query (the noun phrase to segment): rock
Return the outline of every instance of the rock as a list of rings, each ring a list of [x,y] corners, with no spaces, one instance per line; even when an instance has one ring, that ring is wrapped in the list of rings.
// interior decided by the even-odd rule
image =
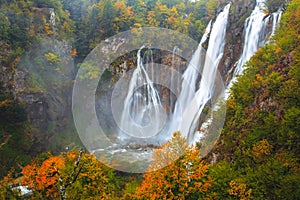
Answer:
[[[34,47],[22,58],[16,67],[13,79],[14,83],[13,85],[15,98],[24,103],[28,118],[33,128],[38,130],[45,143],[49,143],[48,138],[55,137],[65,131],[73,125],[68,123],[72,121],[71,103],[72,93],[72,85],[76,72],[70,52],[71,46],[63,42],[47,38],[46,38]],[[59,62],[56,64],[49,63],[46,59],[44,55],[50,52],[53,53],[59,57]]]

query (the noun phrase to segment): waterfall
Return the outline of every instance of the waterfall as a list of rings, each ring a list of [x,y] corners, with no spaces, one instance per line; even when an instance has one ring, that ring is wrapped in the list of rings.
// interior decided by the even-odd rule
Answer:
[[[272,36],[274,36],[276,30],[279,24],[281,17],[282,13],[282,9],[280,8],[278,11],[272,14],[273,22],[272,30],[271,35]]]
[[[277,27],[282,13],[281,9],[271,15],[273,19],[273,24],[271,32],[269,34],[265,32],[269,21],[270,16],[266,17],[266,13],[264,12],[265,8],[265,0],[257,0],[256,6],[250,16],[246,20],[245,25],[245,34],[244,45],[241,57],[237,62],[233,77],[229,83],[227,88],[226,95],[227,100],[229,96],[229,90],[233,84],[236,80],[236,76],[241,74],[244,70],[244,65],[255,53],[260,47],[266,44],[269,35],[273,36],[275,31]]]
[[[137,54],[137,67],[134,71],[132,77],[130,81],[128,90],[126,98],[125,97],[123,112],[121,118],[121,127],[120,140],[132,139],[132,137],[141,138],[147,138],[151,136],[151,133],[156,134],[155,130],[156,131],[160,125],[159,121],[162,117],[161,111],[162,104],[158,93],[153,84],[143,63],[142,51],[146,46],[142,46],[139,50]],[[152,60],[152,53],[151,49],[147,49],[149,57],[151,58],[147,57],[147,61]],[[153,70],[150,69],[150,72],[153,73]],[[145,129],[141,129],[142,126]],[[146,133],[148,135],[143,135]]]
[[[179,67],[177,62],[176,61],[176,54],[179,54],[179,50],[180,50],[176,45],[173,50],[172,59],[172,66],[173,70],[171,72],[170,88],[174,88],[175,86],[174,82],[181,81],[179,80],[174,80],[175,75],[174,71],[179,71]],[[174,93],[173,95],[171,89],[170,91],[169,98],[170,114],[172,114],[174,107],[175,98],[174,97]]]
[[[219,63],[223,56],[224,49],[225,43],[226,27],[227,25],[230,6],[230,2],[218,16],[213,26],[210,37],[206,54],[205,62],[200,83],[199,88],[196,92],[194,101],[195,103],[191,103],[185,115],[184,124],[181,130],[184,135],[185,135],[189,142],[193,143],[195,138],[198,138],[202,136],[195,136],[196,130],[198,126],[198,121],[203,110],[207,102],[211,99],[214,92],[214,87],[216,78],[216,74],[218,69]],[[194,105],[200,105],[198,108]]]
[[[188,66],[183,75],[182,85],[181,92],[177,98],[170,124],[170,128],[169,128],[168,132],[172,133],[176,131],[176,130],[180,130],[180,125],[182,121],[183,117],[183,111],[187,108],[195,94],[196,88],[196,82],[201,69],[201,64],[203,64],[202,58],[204,53],[203,50],[202,44],[206,41],[211,30],[211,21],[210,21],[202,38],[199,44],[197,49],[193,55],[191,61],[190,61]]]
[[[238,63],[234,73],[236,74],[240,74],[243,70],[243,66],[245,62],[249,60],[253,54],[257,51],[260,45],[263,44],[264,38],[263,39],[264,30],[267,24],[267,23],[264,22],[268,20],[265,19],[266,14],[262,11],[263,5],[263,1],[257,1],[256,7],[255,8],[248,19],[246,20],[245,25],[245,30],[246,30],[245,34],[244,45],[242,55],[238,61]]]
[[[194,54],[190,62],[188,67],[183,75],[182,89],[176,103],[173,116],[170,125],[169,132],[171,133],[180,129],[182,136],[186,137],[191,143],[197,124],[198,120],[203,109],[206,104],[212,96],[215,79],[218,66],[223,54],[225,42],[226,29],[230,5],[229,3],[218,16],[211,30],[211,22],[209,23],[205,33],[201,40],[198,48]],[[206,53],[204,65],[198,90],[196,90],[196,81],[203,65],[202,56],[203,56],[202,45],[207,39],[210,32],[211,33],[209,39],[207,52]]]
[[[210,21],[202,38],[180,81],[181,83],[181,90],[176,101],[171,91],[168,101],[170,105],[169,120],[166,127],[160,131],[165,133],[166,140],[170,138],[173,132],[179,130],[183,136],[187,138],[188,142],[193,143],[200,140],[205,135],[197,130],[203,109],[209,106],[210,102],[213,107],[215,99],[224,94],[216,94],[216,80],[218,67],[224,53],[226,30],[231,2],[224,7],[223,11],[219,13],[214,23]],[[158,90],[154,86],[156,75],[152,67],[146,69],[143,63],[142,51],[146,46],[142,46],[137,53],[137,67],[134,71],[130,81],[127,95],[124,102],[123,112],[121,118],[121,130],[119,135],[122,141],[133,138],[149,138],[157,134],[161,123],[162,115],[161,111],[162,105]],[[265,12],[265,0],[257,0],[256,5],[250,16],[246,20],[244,25],[245,34],[243,50],[239,59],[236,63],[233,72],[233,77],[230,81],[227,87],[225,97],[227,100],[229,94],[228,90],[236,80],[236,76],[242,73],[244,69],[244,65],[258,49],[261,46],[265,45],[269,37],[273,35],[278,25],[282,12],[279,8],[277,12],[267,16]],[[179,49],[174,47],[173,51],[172,64],[173,70],[177,71],[175,62],[175,55],[178,54]],[[146,58],[149,62],[153,62],[152,53],[150,49]],[[208,39],[208,50],[204,52],[202,46]],[[203,125],[208,125],[212,122],[211,118],[206,121]],[[171,85],[174,81],[172,71],[171,76]],[[267,27],[272,19],[272,28]],[[143,130],[138,128],[143,126]],[[201,78],[199,83],[196,82]]]

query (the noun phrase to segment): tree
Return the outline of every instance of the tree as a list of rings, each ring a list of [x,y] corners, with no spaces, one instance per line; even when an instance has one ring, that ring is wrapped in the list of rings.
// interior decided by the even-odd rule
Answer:
[[[63,199],[85,199],[89,198],[104,199],[111,199],[111,198],[115,192],[115,181],[113,169],[107,167],[90,154],[85,154],[82,150],[78,151],[74,150],[67,153],[63,153],[58,156],[52,156],[50,153],[43,161],[35,160],[29,165],[23,168],[22,173],[24,176],[22,184],[30,187],[34,191],[34,195],[38,198]]]
[[[123,0],[115,3],[114,5],[116,12],[116,16],[114,20],[114,21],[116,25],[115,30],[116,28],[116,32],[125,31],[129,30],[131,26],[133,23],[133,12],[131,11],[131,7],[127,7],[125,1]]]
[[[93,155],[89,154],[83,154],[79,165],[78,170],[80,167],[80,172],[73,183],[66,189],[66,195],[67,199],[86,199],[90,198],[97,199],[110,199],[114,196],[115,190],[115,182],[114,170],[106,166],[96,159]],[[69,177],[69,174],[74,171],[73,166],[73,162],[71,162],[79,156],[77,152],[70,154],[69,152],[67,159],[66,165],[61,173],[63,177]]]
[[[179,132],[176,132],[171,140],[166,144],[154,151],[153,157],[153,161],[149,168],[151,172],[144,174],[144,181],[138,189],[135,195],[135,198],[140,199],[198,199],[204,196],[211,184],[211,178],[207,174],[209,168],[209,164],[202,160],[199,155],[199,148],[189,147],[188,146],[185,139],[180,136]],[[165,165],[169,165],[161,169],[160,168]]]
[[[113,36],[116,32],[115,31],[116,28],[114,24],[114,20],[116,16],[116,11],[114,6],[112,0],[104,0],[102,5],[102,9],[100,13],[100,24],[101,30],[99,31],[103,33],[103,39],[106,38]],[[102,3],[101,1],[100,3]]]
[[[0,13],[0,20],[1,18],[0,25],[0,39],[5,40],[7,40],[9,35],[10,23],[10,22],[7,16],[1,12]]]
[[[24,176],[24,180],[23,178],[22,184],[28,186],[35,191],[37,196],[51,198],[57,198],[60,196],[59,189],[58,181],[59,177],[59,172],[62,168],[64,165],[65,160],[66,159],[61,156],[51,156],[51,157],[42,162],[40,166],[37,161],[37,160],[34,161],[29,165],[23,168],[22,173]]]
[[[208,0],[206,4],[207,13],[210,18],[213,18],[216,14],[217,9],[220,7],[220,1],[218,0]]]

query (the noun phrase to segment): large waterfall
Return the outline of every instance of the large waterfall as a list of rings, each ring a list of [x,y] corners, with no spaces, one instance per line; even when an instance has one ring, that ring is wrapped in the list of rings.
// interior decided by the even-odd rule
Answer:
[[[188,139],[192,143],[197,126],[197,123],[201,113],[206,104],[212,96],[214,83],[218,66],[223,54],[225,42],[226,29],[230,5],[229,3],[218,16],[211,30],[211,21],[209,24],[196,52],[195,53],[186,71],[183,76],[182,90],[176,103],[174,113],[169,131],[169,132],[173,132],[180,129],[182,135]],[[204,65],[201,75],[201,80],[197,90],[193,87],[196,85],[196,81],[203,62],[201,59],[203,52],[202,44],[207,40],[209,32],[210,34],[211,32],[208,44],[208,48],[206,53]]]
[[[282,13],[281,8],[275,13],[273,13],[267,17],[265,16],[267,15],[265,11],[266,10],[265,5],[266,0],[257,0],[256,6],[250,16],[246,20],[245,25],[245,35],[243,51],[241,56],[236,65],[235,71],[234,72],[233,77],[229,83],[228,87],[228,91],[226,93],[226,99],[229,95],[229,92],[228,92],[232,85],[236,80],[236,76],[242,74],[243,70],[244,70],[245,64],[255,53],[259,47],[265,45],[270,35],[273,36],[275,31],[277,27]],[[273,23],[271,32],[266,30],[271,16]]]
[[[169,99],[170,109],[169,120],[163,130],[165,139],[169,139],[174,131],[179,130],[183,136],[187,138],[189,142],[193,143],[200,140],[203,135],[197,129],[199,126],[199,120],[204,108],[209,106],[212,101],[215,89],[217,71],[224,52],[226,29],[231,4],[229,3],[217,17],[214,23],[210,21],[200,42],[182,77],[181,84],[181,89],[176,101],[171,92]],[[160,111],[163,106],[160,97],[160,93],[153,83],[155,76],[153,72],[149,72],[144,68],[142,50],[146,48],[144,46],[137,52],[137,67],[133,73],[129,86],[128,93],[124,103],[124,110],[121,118],[122,128],[120,135],[121,140],[132,138],[149,138],[156,135],[160,126],[161,118],[165,116]],[[267,16],[265,4],[265,0],[257,0],[256,6],[251,14],[245,21],[245,34],[243,50],[241,55],[235,66],[233,76],[228,85],[228,91],[238,75],[244,71],[244,65],[258,49],[267,42],[269,37],[273,35],[280,19],[281,13],[280,8],[278,11]],[[136,125],[142,126],[147,125],[148,129],[142,129],[147,132],[146,137],[144,136],[145,132],[131,132],[131,130],[137,130]],[[172,62],[174,67],[174,55],[180,50],[176,47],[174,47]],[[206,52],[204,51],[202,45],[208,41],[208,47]],[[272,28],[267,27],[272,19]],[[230,95],[227,90],[226,98]]]
[[[179,129],[180,131],[183,120],[183,111],[188,108],[188,107],[195,96],[197,81],[199,74],[201,70],[201,65],[203,65],[203,54],[204,54],[202,45],[207,39],[211,30],[211,21],[210,21],[202,38],[198,47],[193,56],[188,66],[183,75],[182,85],[181,92],[178,97],[175,106],[173,114],[171,119],[169,131],[171,133]]]
[[[219,63],[223,55],[225,41],[226,29],[229,13],[230,5],[229,3],[217,17],[214,23],[210,21],[202,38],[189,64],[182,77],[181,91],[178,96],[173,109],[170,101],[170,106],[173,111],[170,116],[165,128],[163,131],[167,133],[164,139],[169,139],[174,131],[181,130],[181,134],[192,141],[197,127],[198,120],[204,107],[211,98],[214,90],[215,79]],[[163,116],[160,110],[162,106],[158,90],[154,87],[153,80],[149,79],[156,77],[149,75],[143,64],[143,59],[141,51],[145,48],[143,45],[137,54],[137,67],[134,72],[130,81],[127,96],[124,103],[123,113],[121,119],[121,129],[119,138],[124,141],[136,138],[148,138],[155,136],[153,131],[157,131]],[[202,46],[209,37],[207,53]],[[143,132],[135,126],[143,126],[146,125],[150,129],[143,129]],[[175,47],[173,54],[178,50]],[[197,82],[201,76],[200,83]],[[170,94],[170,99],[173,100]],[[145,137],[145,130],[147,136]],[[153,134],[149,133],[150,130]]]
[[[153,82],[150,78],[156,76],[153,74],[149,76],[147,71],[143,64],[143,60],[142,51],[146,46],[142,46],[139,50],[137,54],[137,67],[134,71],[131,79],[129,85],[127,96],[124,103],[124,108],[121,119],[121,126],[120,139],[122,140],[131,139],[128,137],[143,138],[147,138],[155,135],[160,126],[160,123],[164,115],[161,113],[162,107],[161,100],[156,88],[154,86]],[[147,50],[150,57],[152,56],[151,48]],[[142,132],[147,131],[147,136]],[[140,130],[139,126],[145,128]],[[151,69],[150,73],[154,73]]]

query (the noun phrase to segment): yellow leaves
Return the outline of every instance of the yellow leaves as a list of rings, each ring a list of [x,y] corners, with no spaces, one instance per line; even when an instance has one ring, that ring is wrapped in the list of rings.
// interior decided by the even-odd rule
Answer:
[[[182,20],[180,16],[176,7],[173,7],[169,9],[166,5],[163,5],[158,1],[156,5],[152,10],[148,12],[147,19],[148,23],[152,26],[161,27],[178,30],[184,32],[185,32],[186,29],[190,21],[186,20]]]
[[[78,156],[78,152],[76,151],[72,151],[68,152],[68,154],[66,156],[67,159],[72,161],[76,161],[75,160]]]
[[[214,16],[216,11],[219,7],[220,5],[220,1],[218,0],[209,0],[206,4],[207,11],[210,18]]]
[[[133,7],[128,6],[127,8],[125,1],[123,0],[121,1],[119,1],[114,4],[114,6],[117,12],[119,12],[123,17],[126,16],[126,17],[131,16],[132,18],[133,14],[133,13],[131,9]]]
[[[69,26],[67,22],[65,21],[64,20],[63,25],[64,29],[67,29]]]
[[[258,158],[263,156],[267,156],[271,154],[271,151],[273,147],[266,139],[264,139],[256,143],[253,147],[253,155]]]
[[[178,11],[177,11],[176,7],[172,7],[170,11],[172,13],[174,13],[174,15],[178,15]]]
[[[234,97],[231,95],[231,97],[227,100],[226,105],[227,109],[234,110],[235,110],[237,106],[236,105]]]
[[[155,11],[152,11],[148,12],[148,14],[147,19],[149,24],[153,26],[158,26],[159,24],[156,19],[155,16],[156,16],[154,12]]]
[[[228,190],[228,193],[233,196],[240,199],[241,200],[245,200],[252,199],[251,195],[252,193],[252,189],[248,189],[247,191],[247,185],[243,183],[238,183],[240,182],[234,180],[230,182],[230,188],[232,188]]]
[[[29,34],[30,36],[34,36],[35,34],[34,26],[32,24],[29,29]]]
[[[60,60],[59,56],[51,52],[44,54],[45,57],[47,61],[51,64],[56,64],[60,62]]]
[[[126,3],[124,0],[123,0],[116,2],[114,5],[114,7],[116,11],[117,15],[114,19],[114,28],[117,33],[121,27],[122,28],[126,27],[126,25],[129,25],[132,20],[133,16],[133,11],[130,9],[133,7],[128,6],[127,8]]]
[[[44,26],[46,34],[49,35],[51,35],[53,33],[50,27],[50,24],[48,23],[47,22]]]
[[[61,72],[61,69],[58,67],[54,69],[56,72]]]
[[[134,23],[133,27],[137,28],[141,28],[142,26],[142,24],[138,23]]]
[[[178,22],[177,18],[173,16],[171,16],[168,18],[167,19],[168,24],[171,24],[169,25],[171,29],[172,26],[175,26]]]

